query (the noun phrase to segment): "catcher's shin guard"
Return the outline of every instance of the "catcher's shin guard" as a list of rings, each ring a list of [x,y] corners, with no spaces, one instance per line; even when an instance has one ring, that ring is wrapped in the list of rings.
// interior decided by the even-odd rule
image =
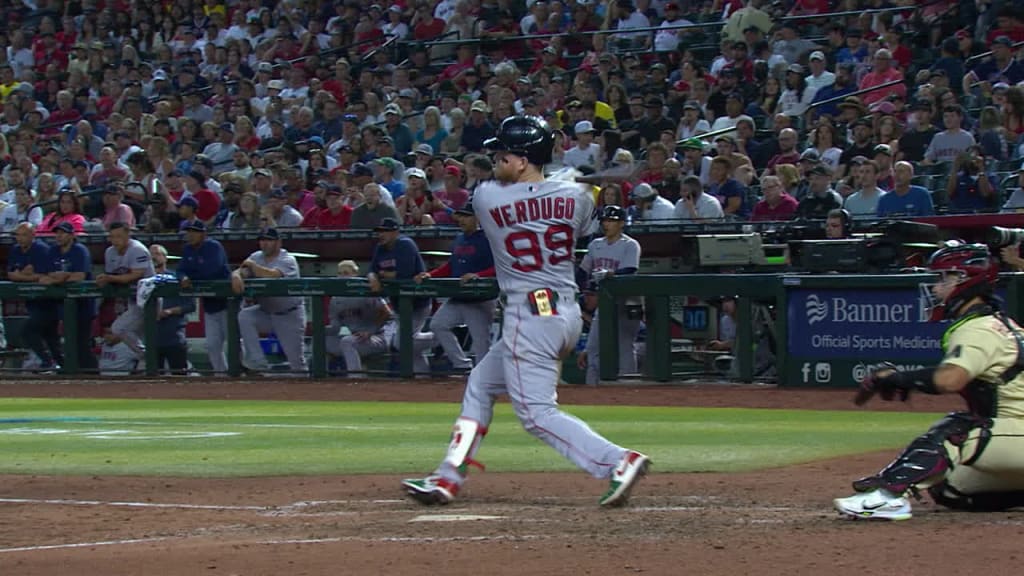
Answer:
[[[464,476],[467,472],[467,468],[471,465],[484,471],[484,466],[473,459],[483,438],[487,432],[487,428],[482,426],[477,421],[460,416],[455,422],[450,443],[444,462],[457,470]]]
[[[968,432],[982,424],[978,419],[967,413],[951,413],[932,426],[927,432],[917,438],[891,463],[876,475],[853,481],[853,488],[860,493],[878,489],[885,489],[895,494],[903,494],[909,489],[941,478],[950,467],[950,460],[944,443],[948,441],[955,445],[961,445],[967,437]]]

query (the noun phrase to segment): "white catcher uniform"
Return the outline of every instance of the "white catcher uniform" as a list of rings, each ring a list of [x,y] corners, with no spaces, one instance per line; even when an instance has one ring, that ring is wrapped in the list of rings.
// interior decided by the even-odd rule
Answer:
[[[551,446],[566,458],[596,478],[609,478],[628,451],[602,437],[584,422],[558,409],[556,388],[563,358],[573,349],[583,328],[574,273],[575,238],[588,225],[594,206],[591,194],[573,182],[550,181],[504,185],[492,181],[480,184],[474,196],[473,208],[491,246],[504,308],[503,335],[470,374],[449,453],[435,474],[457,487],[464,481],[465,465],[473,463],[473,457],[491,421],[496,397],[506,392],[524,429]],[[467,436],[472,439],[471,444],[461,442]]]
[[[304,298],[300,296],[288,296],[284,297],[258,297],[255,304],[244,308],[239,312],[238,319],[239,330],[242,341],[245,367],[251,370],[262,371],[268,368],[267,361],[259,342],[259,333],[272,331],[278,339],[287,359],[291,370],[305,372],[307,367],[303,349],[305,333],[305,313]],[[249,259],[261,266],[282,271],[282,278],[300,278],[299,267],[296,259],[282,248],[274,259],[268,260],[260,250],[250,254]]]
[[[594,281],[600,281],[601,271],[614,271],[626,268],[638,268],[641,250],[639,243],[634,239],[624,234],[611,244],[605,237],[595,239],[589,244],[587,253],[581,262],[581,267]],[[635,341],[640,328],[642,312],[642,301],[636,297],[630,297],[625,302],[617,304],[619,373],[637,373],[637,359],[635,349]],[[587,358],[586,383],[592,385],[598,384],[600,380],[599,314],[595,311],[588,335],[586,345]]]
[[[125,274],[134,270],[143,269],[142,279],[154,276],[155,272],[150,253],[147,247],[139,241],[130,238],[124,254],[119,253],[114,246],[110,246],[105,250],[104,265],[104,271],[108,274]],[[142,358],[144,354],[144,347],[142,341],[142,334],[144,326],[144,316],[142,308],[138,306],[136,300],[133,296],[129,300],[127,308],[117,317],[111,325],[111,333],[120,338],[136,356],[136,360]]]

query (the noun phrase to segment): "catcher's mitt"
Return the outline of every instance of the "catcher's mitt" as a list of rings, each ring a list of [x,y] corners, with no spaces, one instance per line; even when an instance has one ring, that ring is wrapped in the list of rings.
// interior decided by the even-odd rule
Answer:
[[[906,401],[909,395],[909,389],[903,386],[903,375],[896,366],[885,361],[874,369],[860,381],[860,385],[854,400],[855,405],[862,406],[877,394],[885,401],[891,401],[899,397],[899,401]]]

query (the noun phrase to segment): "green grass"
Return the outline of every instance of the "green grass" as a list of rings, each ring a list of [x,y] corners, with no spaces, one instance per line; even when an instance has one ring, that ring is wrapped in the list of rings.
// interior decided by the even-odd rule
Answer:
[[[430,470],[444,454],[451,425],[459,409],[456,404],[304,402],[0,399],[0,473],[206,476],[211,477],[312,474],[420,473]],[[582,406],[567,409],[615,442],[651,454],[658,471],[737,471],[764,468],[902,446],[938,417],[932,414],[731,409]],[[500,404],[480,458],[491,471],[528,471],[573,470],[573,466],[547,447],[522,431],[508,404]]]

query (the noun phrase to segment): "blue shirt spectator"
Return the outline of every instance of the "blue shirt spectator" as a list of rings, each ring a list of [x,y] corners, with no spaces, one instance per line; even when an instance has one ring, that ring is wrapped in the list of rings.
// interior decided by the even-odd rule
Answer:
[[[877,211],[877,217],[907,216],[911,217],[934,215],[934,208],[931,194],[924,186],[910,185],[901,191],[898,184],[894,190],[881,196],[878,202]]]
[[[994,176],[988,173],[980,175],[974,174],[961,170],[947,188],[949,195],[949,207],[952,212],[974,212],[995,209],[997,198],[998,184]]]
[[[747,195],[745,187],[733,178],[729,178],[720,184],[716,182],[711,183],[708,190],[708,194],[717,198],[720,202],[727,217],[731,215],[736,218],[743,219],[748,219],[750,215],[751,207],[746,199]],[[730,204],[735,205],[735,202],[729,202],[734,199],[738,199],[739,203],[737,208],[731,209]]]

